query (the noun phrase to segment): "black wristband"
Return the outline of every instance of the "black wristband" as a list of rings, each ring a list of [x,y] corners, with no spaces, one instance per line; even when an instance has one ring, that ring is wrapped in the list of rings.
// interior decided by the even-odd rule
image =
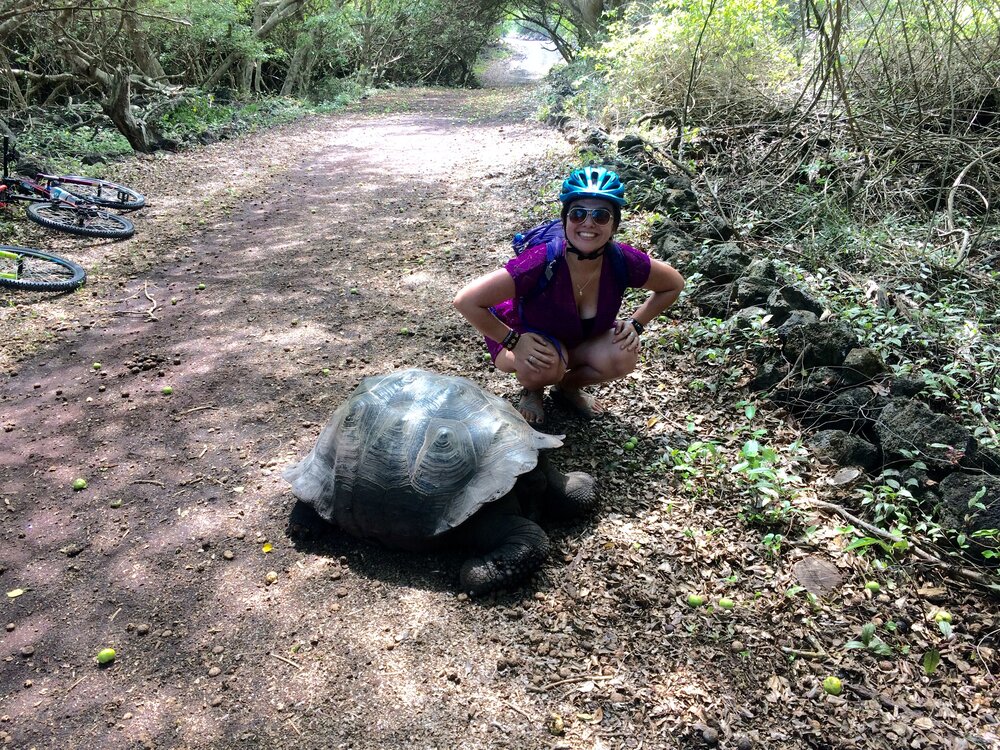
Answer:
[[[644,331],[645,326],[637,321],[633,317],[628,321],[633,327],[638,335],[642,335]]]
[[[520,336],[519,332],[515,331],[514,329],[510,329],[508,333],[502,341],[501,344],[504,348],[510,351],[513,351],[519,340]]]

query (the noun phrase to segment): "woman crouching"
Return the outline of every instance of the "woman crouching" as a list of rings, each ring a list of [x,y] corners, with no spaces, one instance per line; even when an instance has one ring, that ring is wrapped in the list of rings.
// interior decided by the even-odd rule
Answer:
[[[635,369],[644,327],[677,300],[685,281],[674,268],[627,245],[611,241],[621,222],[621,208],[625,205],[624,188],[617,174],[601,167],[587,167],[573,171],[563,183],[559,198],[565,241],[554,256],[545,243],[530,247],[500,269],[472,281],[457,294],[453,306],[483,335],[497,369],[514,373],[523,388],[517,409],[531,424],[544,422],[543,394],[546,386],[553,385],[552,395],[586,417],[602,412],[602,407],[584,387],[622,378]],[[626,289],[643,288],[653,292],[627,319],[619,316]]]

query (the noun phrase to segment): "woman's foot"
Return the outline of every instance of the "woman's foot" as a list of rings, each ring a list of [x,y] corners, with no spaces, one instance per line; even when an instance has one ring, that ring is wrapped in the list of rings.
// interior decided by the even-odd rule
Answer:
[[[595,397],[579,389],[574,389],[557,386],[552,388],[552,397],[561,401],[582,417],[590,419],[605,411]]]
[[[543,390],[531,391],[522,388],[517,408],[519,412],[529,424],[543,424],[545,416],[543,401]]]

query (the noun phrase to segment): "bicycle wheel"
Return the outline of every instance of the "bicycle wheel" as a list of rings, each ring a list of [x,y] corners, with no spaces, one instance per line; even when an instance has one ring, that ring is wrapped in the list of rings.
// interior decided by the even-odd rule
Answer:
[[[28,203],[27,214],[30,219],[46,227],[84,236],[108,238],[126,238],[134,235],[134,225],[128,219],[102,210],[78,207],[45,202]]]
[[[0,246],[0,287],[26,291],[50,291],[55,292],[70,291],[82,285],[86,279],[86,271],[76,263],[60,257],[25,248],[9,246]]]
[[[78,198],[100,206],[122,210],[136,210],[143,207],[146,201],[144,196],[131,188],[111,182],[98,179],[72,175],[44,175],[45,180],[51,185],[57,185]]]

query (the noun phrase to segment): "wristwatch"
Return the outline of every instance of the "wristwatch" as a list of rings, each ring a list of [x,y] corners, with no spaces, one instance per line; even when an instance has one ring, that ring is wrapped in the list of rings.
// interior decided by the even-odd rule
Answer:
[[[633,317],[628,321],[633,327],[638,335],[640,335],[644,332],[645,326],[637,321]]]

